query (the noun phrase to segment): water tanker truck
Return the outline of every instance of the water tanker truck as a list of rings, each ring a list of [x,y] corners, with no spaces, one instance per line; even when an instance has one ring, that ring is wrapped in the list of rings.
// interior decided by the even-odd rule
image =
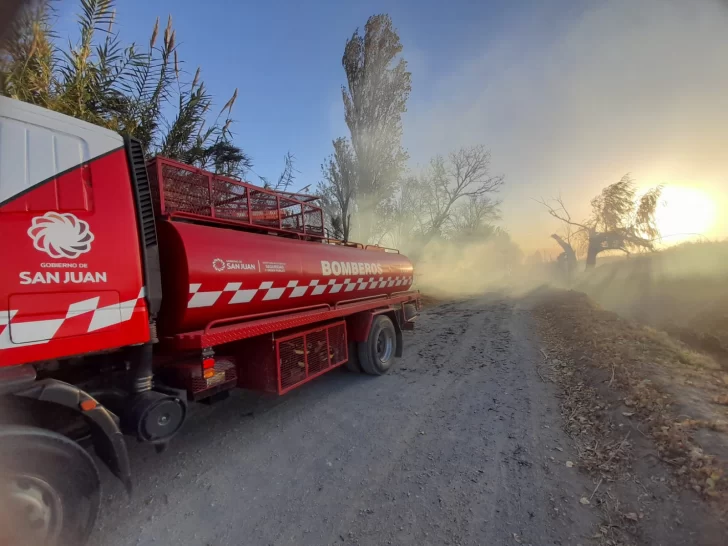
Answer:
[[[338,366],[375,375],[385,374],[403,350],[402,332],[412,328],[420,305],[418,293],[412,290],[413,268],[408,258],[390,249],[327,239],[322,211],[310,195],[272,191],[164,158],[146,159],[140,142],[92,124],[0,96],[0,464],[0,544],[83,545],[93,527],[100,503],[99,460],[130,490],[133,482],[126,442],[130,436],[161,451],[182,427],[191,403],[221,401],[234,387],[281,395]]]

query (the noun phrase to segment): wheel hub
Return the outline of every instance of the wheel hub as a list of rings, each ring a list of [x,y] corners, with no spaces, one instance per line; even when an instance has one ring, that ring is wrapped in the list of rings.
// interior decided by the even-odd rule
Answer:
[[[2,504],[6,506],[15,528],[18,537],[28,539],[27,544],[53,544],[57,538],[62,520],[62,505],[59,496],[52,486],[43,480],[34,476],[16,475],[5,481],[4,501]]]
[[[381,362],[385,363],[392,357],[394,343],[392,338],[386,330],[382,330],[377,337],[376,346],[376,350],[377,356]]]

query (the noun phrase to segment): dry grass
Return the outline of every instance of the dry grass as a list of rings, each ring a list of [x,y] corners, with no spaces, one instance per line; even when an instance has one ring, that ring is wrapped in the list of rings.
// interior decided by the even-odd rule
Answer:
[[[631,432],[622,430],[608,415],[609,405],[578,371],[578,365],[568,358],[560,343],[542,329],[542,337],[549,338],[548,353],[543,351],[544,361],[539,372],[542,379],[554,382],[562,389],[561,412],[565,428],[577,450],[579,459],[578,465],[592,476],[595,485],[591,494],[580,499],[582,504],[598,506],[604,516],[593,539],[603,546],[623,546],[635,544],[630,528],[641,518],[642,513],[623,506],[619,495],[615,491],[615,485],[629,473],[632,456]]]
[[[541,295],[535,309],[541,335],[548,345],[540,375],[559,384],[563,391],[562,407],[567,431],[574,440],[580,455],[580,465],[592,474],[598,485],[590,502],[596,501],[604,510],[605,520],[600,530],[601,540],[603,544],[627,544],[636,536],[629,531],[642,519],[639,507],[626,508],[620,505],[613,488],[626,479],[637,479],[632,469],[634,439],[648,438],[654,446],[658,458],[670,466],[675,485],[689,488],[703,497],[721,518],[728,514],[728,409],[724,406],[728,398],[728,376],[712,358],[695,352],[661,332],[635,324],[597,306],[586,295],[575,292],[551,292]]]
[[[574,287],[587,294],[605,308],[617,312],[621,315],[656,327],[696,349],[711,354],[728,372],[728,252],[728,241],[719,242],[689,243],[670,248],[660,252],[634,256],[628,259],[612,260],[605,259],[593,272],[579,276]]]
[[[646,337],[655,342],[656,345],[667,348],[669,352],[676,356],[678,361],[683,364],[697,368],[702,368],[712,370],[720,370],[721,366],[717,363],[715,359],[709,356],[690,349],[672,337],[666,332],[650,327],[644,327],[643,332]]]

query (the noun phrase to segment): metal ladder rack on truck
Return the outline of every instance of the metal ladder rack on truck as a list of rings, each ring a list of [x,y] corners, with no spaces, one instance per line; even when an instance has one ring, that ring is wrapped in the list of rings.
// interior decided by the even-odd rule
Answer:
[[[82,544],[93,528],[100,501],[98,468],[84,446],[88,443],[111,471],[130,489],[132,477],[124,434],[163,449],[185,421],[188,401],[216,401],[236,387],[283,394],[340,365],[375,375],[385,374],[402,350],[402,331],[413,328],[419,305],[419,293],[410,290],[414,273],[410,261],[396,251],[325,239],[322,211],[311,196],[271,191],[159,157],[146,162],[140,143],[105,129],[39,107],[0,97],[0,257],[0,450],[0,544]]]

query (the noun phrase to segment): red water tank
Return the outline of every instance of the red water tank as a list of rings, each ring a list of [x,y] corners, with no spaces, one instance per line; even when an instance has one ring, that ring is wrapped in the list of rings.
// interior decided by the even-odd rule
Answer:
[[[372,249],[366,249],[252,233],[240,230],[175,221],[159,221],[158,231],[163,287],[163,299],[158,328],[163,336],[203,328],[213,320],[290,309],[319,304],[329,304],[377,295],[409,290],[413,280],[413,268],[411,262],[401,254]]]

